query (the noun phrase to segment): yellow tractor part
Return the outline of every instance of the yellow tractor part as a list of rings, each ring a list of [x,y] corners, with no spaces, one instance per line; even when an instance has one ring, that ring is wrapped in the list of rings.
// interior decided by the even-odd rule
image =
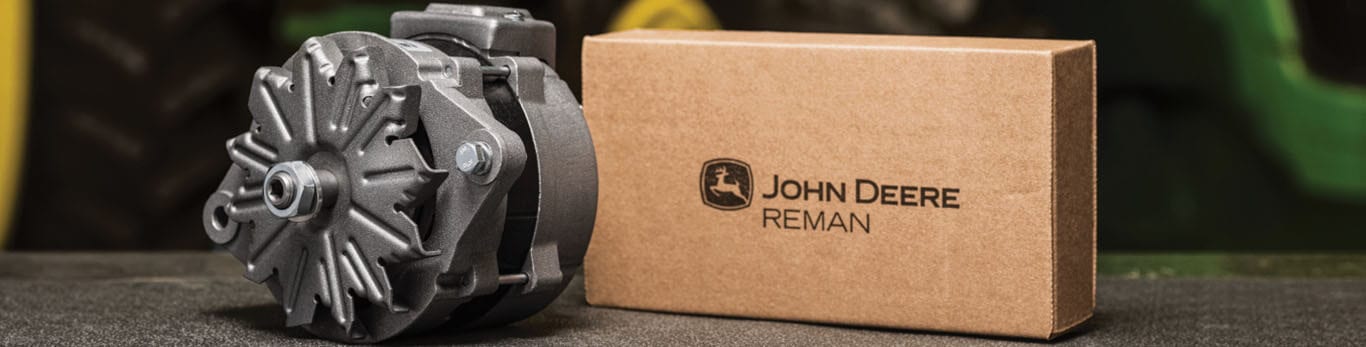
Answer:
[[[654,29],[683,29],[704,30],[719,29],[721,26],[709,7],[702,0],[633,0],[619,11],[608,27],[609,31],[618,31],[641,28]]]
[[[18,183],[21,169],[25,129],[28,75],[27,63],[29,51],[29,2],[20,0],[0,1],[0,249],[2,249],[8,236],[19,189]]]

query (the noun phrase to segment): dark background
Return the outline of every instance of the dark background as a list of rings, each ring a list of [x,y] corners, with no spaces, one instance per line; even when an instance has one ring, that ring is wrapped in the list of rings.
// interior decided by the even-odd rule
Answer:
[[[1099,247],[1105,251],[1358,252],[1366,249],[1366,55],[1360,38],[1366,33],[1366,5],[1352,1],[1015,1],[763,0],[759,1],[579,0],[575,1],[499,1],[492,4],[529,8],[536,17],[553,21],[559,29],[558,72],[577,90],[581,37],[614,29],[646,27],[1091,39],[1098,43],[1099,171]],[[247,128],[247,86],[257,66],[281,64],[306,37],[349,29],[387,33],[390,12],[422,9],[426,2],[332,1],[53,0],[32,2],[29,99],[24,160],[0,165],[22,165],[17,207],[11,214],[6,248],[17,250],[151,250],[212,248],[199,223],[202,205],[229,165],[222,142]]]

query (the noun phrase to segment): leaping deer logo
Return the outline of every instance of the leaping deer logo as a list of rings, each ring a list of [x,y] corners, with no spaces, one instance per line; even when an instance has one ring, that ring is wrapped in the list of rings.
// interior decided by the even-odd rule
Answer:
[[[726,183],[726,179],[729,175],[728,170],[724,167],[718,167],[714,172],[717,182],[708,188],[711,193],[718,195],[731,194],[741,199],[746,204],[748,204],[748,198],[741,189],[739,182],[731,183]]]
[[[704,204],[720,210],[736,210],[748,207],[750,203],[752,188],[752,178],[749,165],[739,160],[724,158],[718,158],[706,162],[703,166],[699,186]]]

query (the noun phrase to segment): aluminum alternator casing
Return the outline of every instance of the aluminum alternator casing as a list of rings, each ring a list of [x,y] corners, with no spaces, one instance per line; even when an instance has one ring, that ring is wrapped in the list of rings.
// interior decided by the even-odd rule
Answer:
[[[342,32],[309,39],[283,66],[259,68],[252,83],[249,105],[253,120],[248,131],[226,142],[233,165],[203,210],[207,236],[245,264],[247,279],[265,284],[283,307],[287,324],[336,341],[365,343],[442,325],[461,328],[508,324],[536,313],[558,297],[582,264],[596,213],[597,178],[592,145],[579,103],[553,69],[554,27],[517,8],[432,4],[423,12],[395,12],[390,37],[364,32]]]

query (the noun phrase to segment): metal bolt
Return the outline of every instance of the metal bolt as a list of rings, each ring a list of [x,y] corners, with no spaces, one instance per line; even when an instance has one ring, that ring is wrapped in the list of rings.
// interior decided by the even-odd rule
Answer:
[[[508,66],[480,66],[480,70],[485,80],[493,80],[505,78],[509,76],[511,72],[511,68]]]
[[[500,274],[498,277],[498,283],[501,287],[501,285],[510,285],[525,284],[529,282],[529,276],[525,273],[516,273],[514,274]]]
[[[489,171],[490,151],[487,144],[482,142],[465,142],[458,147],[456,153],[456,159],[457,169],[466,174],[473,175],[481,175],[485,174]]]
[[[314,214],[322,203],[324,181],[320,179],[320,175],[326,172],[317,172],[309,164],[299,161],[291,161],[276,164],[268,171],[262,187],[263,197],[269,211],[275,216],[296,221],[306,220]]]

